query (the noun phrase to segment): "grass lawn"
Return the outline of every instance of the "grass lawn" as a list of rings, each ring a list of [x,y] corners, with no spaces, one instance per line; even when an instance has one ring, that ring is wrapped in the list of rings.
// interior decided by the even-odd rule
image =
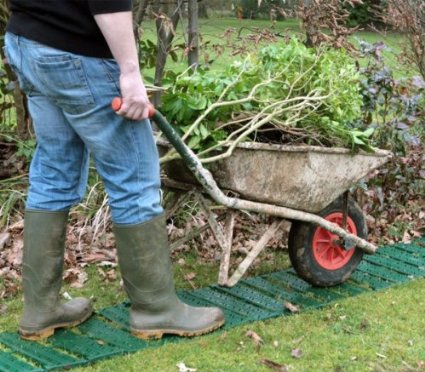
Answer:
[[[219,331],[210,335],[192,339],[178,344],[169,344],[162,347],[149,349],[125,356],[108,359],[87,367],[75,369],[76,371],[178,371],[176,364],[183,362],[188,367],[195,368],[199,371],[265,371],[270,370],[260,363],[264,358],[283,365],[289,365],[291,371],[414,371],[425,364],[425,321],[422,311],[425,305],[425,280],[418,280],[406,284],[397,286],[382,292],[372,292],[331,304],[319,310],[306,311],[299,314],[237,327],[225,332]],[[82,289],[64,288],[73,296],[96,296],[96,309],[121,302],[125,298],[117,281],[110,283],[103,283],[93,266],[89,270],[89,283]],[[9,310],[0,319],[0,331],[15,331],[21,306],[19,297],[5,303]],[[197,286],[211,279],[217,268],[199,263],[195,269],[198,274],[194,281]],[[179,287],[188,287],[188,283],[183,279],[184,274],[194,269],[195,261],[189,257],[184,267],[176,266],[176,276]],[[247,331],[255,331],[263,340],[263,344],[258,348],[246,335]],[[297,348],[301,356],[297,359],[291,355]],[[266,268],[261,268],[259,272],[264,272]]]
[[[291,365],[291,371],[409,371],[423,366],[425,359],[425,321],[421,310],[425,304],[425,300],[422,294],[425,289],[425,281],[421,280],[380,293],[371,293],[336,303],[319,311],[310,311],[298,315],[260,322],[188,341],[180,344],[168,345],[158,349],[151,349],[131,355],[101,362],[94,366],[78,370],[97,371],[177,371],[176,364],[184,362],[186,366],[202,371],[265,371],[270,370],[258,362],[264,359],[268,359],[283,365]],[[245,334],[250,330],[256,332],[265,342],[258,349]],[[301,350],[301,357],[297,359],[291,356],[293,349]]]

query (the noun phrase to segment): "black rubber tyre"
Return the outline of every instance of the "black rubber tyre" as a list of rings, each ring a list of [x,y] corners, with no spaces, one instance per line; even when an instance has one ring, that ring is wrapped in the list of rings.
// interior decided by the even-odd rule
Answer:
[[[314,286],[325,287],[337,285],[348,280],[352,273],[357,267],[361,261],[363,256],[363,251],[357,248],[353,248],[348,251],[343,250],[336,242],[339,238],[333,234],[322,228],[305,222],[297,221],[293,221],[289,235],[288,246],[290,260],[295,270],[300,277]],[[360,237],[366,239],[367,237],[367,227],[365,218],[360,208],[354,200],[349,197],[348,204],[347,229]],[[342,197],[340,197],[318,214],[331,221],[341,225],[342,217]]]

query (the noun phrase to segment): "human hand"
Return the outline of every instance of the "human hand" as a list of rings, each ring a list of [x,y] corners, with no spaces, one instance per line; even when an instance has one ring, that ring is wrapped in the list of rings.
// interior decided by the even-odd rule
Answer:
[[[120,109],[116,111],[117,114],[125,117],[131,120],[141,120],[149,117],[149,106],[151,105],[148,98],[146,89],[138,70],[133,72],[121,72],[120,79],[120,86],[122,102]]]

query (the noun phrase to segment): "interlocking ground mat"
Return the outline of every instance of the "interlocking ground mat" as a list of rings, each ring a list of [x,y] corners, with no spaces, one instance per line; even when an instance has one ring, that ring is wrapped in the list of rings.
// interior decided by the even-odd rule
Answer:
[[[333,288],[315,288],[298,278],[293,270],[289,269],[243,280],[234,288],[226,288],[215,285],[192,291],[179,291],[180,298],[192,305],[220,306],[224,311],[226,318],[225,329],[252,322],[291,314],[282,304],[289,302],[302,309],[320,308],[338,300],[369,291],[381,290],[417,278],[425,278],[425,236],[411,244],[397,244],[380,248],[377,254],[365,257],[363,261],[347,283]],[[161,340],[153,341],[145,341],[134,338],[129,334],[128,315],[128,302],[104,309],[75,329],[58,331],[47,342],[39,343],[21,340],[16,333],[0,333],[0,372],[46,371],[87,365],[101,359],[133,352],[151,347],[158,347],[166,343],[185,342],[186,339],[175,337],[165,337]]]

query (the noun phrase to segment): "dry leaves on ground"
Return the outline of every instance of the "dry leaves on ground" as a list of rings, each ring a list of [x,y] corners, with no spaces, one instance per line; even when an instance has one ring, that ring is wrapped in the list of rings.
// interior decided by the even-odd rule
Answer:
[[[292,313],[298,313],[300,311],[299,307],[289,302],[285,302],[284,305],[285,309],[289,310]]]
[[[257,350],[259,349],[264,342],[262,338],[255,332],[251,330],[250,330],[246,332],[245,336],[251,338]]]
[[[287,372],[290,370],[289,366],[280,364],[276,362],[272,361],[268,359],[263,359],[259,362],[264,365],[270,369],[276,371],[283,372]]]

